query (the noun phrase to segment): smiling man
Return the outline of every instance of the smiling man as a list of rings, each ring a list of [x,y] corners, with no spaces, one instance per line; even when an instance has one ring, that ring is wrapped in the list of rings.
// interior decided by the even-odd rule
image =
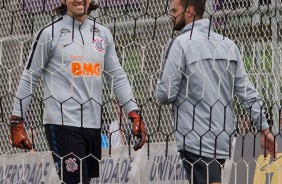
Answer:
[[[24,130],[24,117],[31,100],[31,95],[35,89],[40,78],[43,77],[44,107],[43,123],[45,124],[45,131],[48,142],[53,154],[54,161],[59,175],[66,184],[88,183],[92,177],[99,177],[99,165],[98,161],[101,157],[101,111],[103,102],[102,99],[102,80],[103,74],[113,85],[113,91],[124,111],[127,113],[133,124],[133,134],[137,136],[138,141],[133,150],[141,149],[146,141],[146,132],[144,122],[141,122],[141,118],[128,79],[119,62],[116,52],[112,35],[109,29],[99,24],[87,15],[98,7],[93,1],[87,0],[62,0],[60,6],[55,9],[61,17],[38,31],[31,49],[26,65],[25,69],[21,77],[14,102],[13,110],[11,118],[11,139],[15,147],[26,149],[32,149],[32,145]]]

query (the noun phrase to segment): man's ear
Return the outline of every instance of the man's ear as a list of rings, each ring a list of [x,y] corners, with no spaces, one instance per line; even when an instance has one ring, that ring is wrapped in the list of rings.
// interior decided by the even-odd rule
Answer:
[[[188,16],[196,16],[196,14],[195,10],[193,6],[188,6],[186,9],[187,14],[188,12]]]
[[[66,0],[61,0],[61,3],[65,5],[66,4]]]

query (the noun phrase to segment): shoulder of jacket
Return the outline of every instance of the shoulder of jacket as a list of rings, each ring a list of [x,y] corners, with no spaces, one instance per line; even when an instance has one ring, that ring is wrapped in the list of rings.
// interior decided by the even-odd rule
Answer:
[[[112,34],[111,33],[110,29],[105,26],[102,25],[98,23],[97,24],[95,27],[98,29],[99,29],[100,32],[106,35]]]
[[[95,35],[96,34],[104,38],[105,39],[110,39],[112,37],[112,33],[111,33],[110,29],[105,26],[100,24],[101,23],[96,22],[95,23],[91,23],[91,25],[89,25],[90,27],[91,32],[95,31]]]
[[[105,26],[101,24],[96,21],[95,20],[93,17],[89,17],[87,18],[91,21],[94,21],[89,24],[91,24],[90,27],[94,27],[93,26],[97,29],[99,29],[103,31],[109,31],[109,29]]]
[[[194,34],[190,31],[186,31],[188,32],[183,32],[185,33],[179,35],[174,39],[179,43],[187,43],[187,41],[191,40],[191,34]],[[195,34],[197,34],[196,32]]]
[[[179,35],[172,39],[171,40],[169,43],[171,46],[174,45],[179,45],[177,46],[181,47],[187,43],[187,40],[185,35],[184,34],[180,34],[182,35]]]
[[[43,35],[41,36],[52,36],[52,34],[57,34],[55,33],[59,31],[63,28],[63,24],[59,23],[63,20],[63,17],[61,17],[51,22],[43,27],[37,31],[37,35],[39,36]]]

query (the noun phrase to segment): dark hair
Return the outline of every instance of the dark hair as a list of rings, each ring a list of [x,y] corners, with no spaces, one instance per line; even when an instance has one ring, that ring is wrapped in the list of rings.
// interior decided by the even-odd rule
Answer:
[[[58,15],[62,15],[66,14],[67,10],[67,6],[65,4],[61,4],[61,5],[55,8],[54,10]],[[87,14],[88,14],[93,10],[95,10],[99,8],[99,4],[97,3],[94,2],[96,1],[91,1],[90,4],[89,9],[88,7]]]
[[[180,0],[180,4],[186,9],[189,6],[193,6],[195,10],[196,14],[196,16],[200,17],[201,18],[203,17],[205,10],[205,8],[206,0]]]

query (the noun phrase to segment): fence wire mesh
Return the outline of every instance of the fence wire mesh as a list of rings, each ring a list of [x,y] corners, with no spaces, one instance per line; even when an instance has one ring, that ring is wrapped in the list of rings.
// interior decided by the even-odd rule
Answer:
[[[173,31],[173,25],[170,20],[170,0],[100,0],[100,8],[89,15],[97,22],[109,28],[113,35],[119,60],[130,81],[137,104],[141,110],[143,119],[146,124],[149,147],[150,143],[169,142],[174,141],[175,128],[173,124],[172,106],[160,105],[155,98],[155,87],[162,70],[162,60],[163,52],[168,40],[176,38],[180,33]],[[235,41],[242,55],[245,67],[250,79],[263,98],[266,115],[276,138],[281,139],[282,124],[281,99],[282,86],[281,82],[282,76],[282,50],[281,46],[282,24],[282,0],[209,0],[206,6],[204,17],[210,19],[214,31]],[[0,154],[8,154],[21,153],[25,151],[13,148],[9,140],[10,117],[17,88],[22,73],[25,67],[29,52],[38,30],[59,17],[52,10],[61,3],[57,0],[0,0],[0,111],[1,115]],[[105,134],[110,142],[111,147],[120,146],[131,146],[135,141],[131,131],[131,124],[113,94],[112,82],[103,78],[103,86],[102,117],[101,125],[103,134]],[[32,95],[32,100],[25,115],[26,128],[31,138],[35,148],[39,152],[49,150],[42,123],[44,104],[50,99],[44,99],[42,90],[44,81],[41,79]],[[241,103],[236,96],[233,100],[235,115],[235,132],[231,132],[228,136],[238,135],[244,138],[248,134],[252,133],[252,127],[253,123],[247,111],[241,107]],[[115,136],[119,136],[120,133],[123,140],[116,142]],[[216,139],[217,135],[207,130]]]

